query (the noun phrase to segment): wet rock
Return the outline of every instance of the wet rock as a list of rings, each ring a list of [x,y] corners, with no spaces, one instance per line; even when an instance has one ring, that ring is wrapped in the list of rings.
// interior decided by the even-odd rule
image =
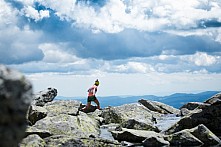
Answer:
[[[155,111],[159,113],[166,114],[179,114],[179,110],[171,106],[164,104],[160,102],[155,101],[145,100],[142,99],[138,101],[140,103],[150,110],[153,111]]]
[[[32,104],[38,106],[43,106],[48,102],[54,101],[53,100],[57,95],[57,89],[53,88],[48,88],[45,90],[41,91],[33,96],[33,100]]]
[[[25,76],[18,72],[14,70],[8,68],[2,65],[0,65],[0,117],[0,146],[4,147],[8,147],[17,146],[24,136],[26,127],[27,125],[26,117],[27,111],[32,99],[32,86],[30,82],[25,78]]]

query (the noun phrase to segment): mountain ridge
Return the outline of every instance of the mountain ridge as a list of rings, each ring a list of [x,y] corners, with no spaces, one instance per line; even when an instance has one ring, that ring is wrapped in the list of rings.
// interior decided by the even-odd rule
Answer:
[[[202,102],[216,94],[220,92],[221,91],[203,91],[205,92],[195,93],[176,93],[166,96],[145,95],[139,96],[122,96],[124,97],[118,96],[104,96],[98,97],[99,101],[100,101],[101,107],[114,106],[119,106],[125,104],[134,103],[138,102],[138,100],[142,99],[156,101],[161,102],[174,107],[176,108],[180,108],[183,104],[190,102]],[[86,97],[68,97],[58,96],[54,99],[57,100],[76,100],[80,101],[85,104],[87,99]]]

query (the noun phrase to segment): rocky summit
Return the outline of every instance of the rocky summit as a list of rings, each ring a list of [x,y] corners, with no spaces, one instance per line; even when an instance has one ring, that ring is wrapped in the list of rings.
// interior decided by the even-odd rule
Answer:
[[[204,146],[210,146],[221,145],[220,134],[220,102],[217,98],[219,99],[221,94],[214,96],[215,101],[208,97],[209,102],[185,104],[180,110],[159,102],[141,99],[137,103],[127,104],[115,107],[108,107],[101,110],[96,109],[93,105],[88,111],[79,111],[83,106],[79,101],[71,100],[54,100],[47,102],[43,105],[37,107],[34,102],[30,105],[27,119],[30,123],[26,131],[24,139],[19,144],[20,147],[35,146],[102,146]],[[109,132],[109,137],[103,135],[102,131],[105,127],[107,132]],[[48,96],[47,91],[50,93],[53,88],[46,89],[43,95]],[[186,113],[184,116],[182,111],[185,107]],[[169,126],[166,129],[165,125]],[[43,98],[45,96],[39,96]]]
[[[68,147],[77,146],[81,147],[96,146],[112,146],[116,147],[127,146],[211,146],[217,146],[221,145],[220,135],[221,129],[221,92],[215,95],[204,102],[200,103],[191,102],[184,105],[179,109],[174,108],[170,106],[159,102],[142,99],[135,103],[112,107],[110,106],[99,111],[94,105],[86,111],[80,111],[83,106],[80,101],[72,100],[54,100],[58,93],[57,89],[51,87],[32,95],[32,90],[30,82],[21,74],[15,71],[9,69],[0,65],[0,85],[1,89],[0,94],[1,104],[0,113],[1,117],[0,122],[0,127],[1,131],[0,138],[0,146],[9,147]]]

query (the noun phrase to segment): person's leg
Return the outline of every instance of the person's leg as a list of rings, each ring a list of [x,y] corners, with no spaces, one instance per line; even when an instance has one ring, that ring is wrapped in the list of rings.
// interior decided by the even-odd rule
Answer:
[[[87,102],[86,106],[83,108],[82,109],[82,110],[86,110],[86,109],[90,108],[91,104],[91,102]]]
[[[91,102],[87,102],[86,109],[90,108],[91,104]]]
[[[83,108],[82,109],[82,110],[86,110],[86,109],[90,108],[91,104],[91,100],[89,96],[88,95],[87,102],[87,103],[85,107]]]
[[[100,109],[102,108],[100,108],[100,104],[98,100],[99,99],[96,99],[93,101],[97,104],[97,108]]]

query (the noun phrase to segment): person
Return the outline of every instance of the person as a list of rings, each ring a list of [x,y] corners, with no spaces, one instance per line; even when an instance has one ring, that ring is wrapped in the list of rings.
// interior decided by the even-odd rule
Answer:
[[[88,95],[86,107],[83,108],[83,110],[90,108],[91,104],[92,101],[96,103],[97,107],[97,109],[102,109],[100,108],[100,104],[98,100],[99,99],[97,99],[95,94],[96,94],[98,86],[99,86],[99,82],[98,79],[97,79],[92,87],[88,89]]]

